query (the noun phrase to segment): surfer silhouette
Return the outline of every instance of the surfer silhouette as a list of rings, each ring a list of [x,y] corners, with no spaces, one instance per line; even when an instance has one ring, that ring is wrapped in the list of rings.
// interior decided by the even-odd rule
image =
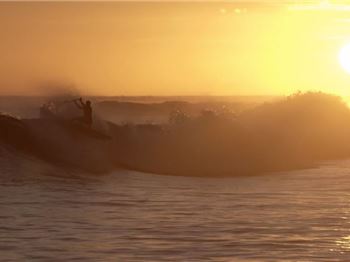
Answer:
[[[91,101],[87,100],[85,103],[82,98],[78,98],[80,99],[74,100],[74,104],[80,109],[83,111],[83,116],[75,119],[84,123],[89,127],[91,127],[92,123],[92,110]]]

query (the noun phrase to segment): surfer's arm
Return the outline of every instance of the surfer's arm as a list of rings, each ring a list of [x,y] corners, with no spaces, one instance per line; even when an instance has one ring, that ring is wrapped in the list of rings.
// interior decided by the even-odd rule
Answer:
[[[83,109],[86,105],[86,103],[82,101],[84,100],[81,98],[77,101],[79,101]]]
[[[80,109],[83,109],[82,102],[79,100],[74,100],[74,104]],[[78,102],[78,101],[81,103],[80,105]]]

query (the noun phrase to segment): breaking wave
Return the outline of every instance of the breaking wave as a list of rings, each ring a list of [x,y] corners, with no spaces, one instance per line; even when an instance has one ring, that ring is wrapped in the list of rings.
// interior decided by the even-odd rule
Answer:
[[[56,164],[69,166],[96,173],[107,172],[113,168],[111,157],[111,144],[109,140],[92,133],[82,132],[78,129],[69,127],[54,120],[46,119],[26,119],[22,120],[6,115],[1,115],[0,120],[0,137],[2,144],[1,146],[6,149],[11,148],[22,154],[34,156],[51,162]]]

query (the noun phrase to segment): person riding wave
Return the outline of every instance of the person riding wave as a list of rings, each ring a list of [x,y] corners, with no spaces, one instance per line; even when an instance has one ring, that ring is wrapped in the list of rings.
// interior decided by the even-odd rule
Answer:
[[[87,100],[85,103],[81,97],[80,99],[74,100],[74,104],[80,109],[83,111],[83,116],[75,119],[84,123],[89,127],[93,126],[92,125],[92,110],[91,101]]]

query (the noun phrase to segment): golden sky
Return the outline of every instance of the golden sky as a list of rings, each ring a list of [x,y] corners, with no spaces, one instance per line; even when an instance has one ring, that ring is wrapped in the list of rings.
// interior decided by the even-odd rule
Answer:
[[[340,66],[338,56],[341,48],[350,42],[350,1],[285,1],[283,5],[276,1],[234,1],[225,3],[219,2],[84,2],[0,2],[0,94],[32,94],[39,91],[32,86],[45,81],[57,81],[73,83],[84,93],[103,95],[285,95],[301,90],[317,90],[350,96],[350,75]]]

